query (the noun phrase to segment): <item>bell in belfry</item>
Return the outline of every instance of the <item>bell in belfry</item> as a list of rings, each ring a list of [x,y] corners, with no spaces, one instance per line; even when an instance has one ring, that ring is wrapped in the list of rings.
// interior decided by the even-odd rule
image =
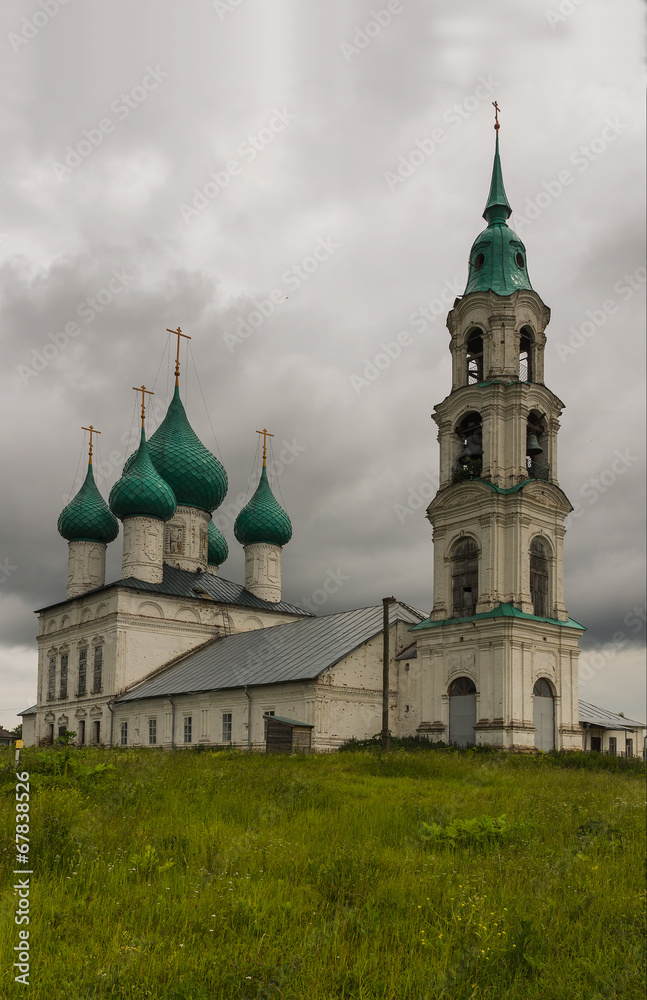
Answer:
[[[482,427],[479,425],[475,425],[464,431],[465,439],[465,444],[458,460],[460,464],[465,464],[468,460],[482,457]]]
[[[543,453],[543,450],[538,441],[536,434],[529,432],[527,436],[527,447],[526,454],[532,458],[534,458],[538,455]]]

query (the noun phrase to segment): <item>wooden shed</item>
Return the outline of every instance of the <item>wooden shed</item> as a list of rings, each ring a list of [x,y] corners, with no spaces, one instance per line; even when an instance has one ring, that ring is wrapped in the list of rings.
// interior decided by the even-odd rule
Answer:
[[[309,753],[311,749],[311,740],[313,725],[311,724],[275,715],[265,714],[264,718],[267,726],[266,737],[266,753]]]

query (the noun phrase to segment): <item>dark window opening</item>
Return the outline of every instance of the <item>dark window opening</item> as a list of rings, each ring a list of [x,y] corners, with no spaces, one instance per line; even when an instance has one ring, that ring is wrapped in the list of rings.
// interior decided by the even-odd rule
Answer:
[[[591,751],[601,751],[601,737],[591,737]]]
[[[101,693],[102,687],[103,646],[96,646],[94,649],[93,674],[93,694]]]
[[[625,749],[625,753],[627,757],[633,757],[633,739],[626,739]]]
[[[66,725],[59,725],[58,730],[58,737],[61,738],[65,737],[65,732],[66,734],[67,729]]]
[[[545,542],[538,537],[532,540],[530,548],[530,595],[533,606],[533,613],[539,617],[549,617],[548,611],[549,587],[549,571],[548,552]]]
[[[78,678],[78,684],[77,695],[82,696],[86,695],[87,675],[87,649],[85,647],[79,651]]]
[[[609,753],[613,755],[617,754],[617,737],[609,737]]]
[[[78,737],[77,741],[78,745],[84,745],[86,740],[86,723],[84,719],[78,721]]]
[[[151,718],[148,722],[148,741],[150,745],[156,745],[157,741],[157,722],[156,718]]]
[[[480,330],[474,330],[468,335],[466,346],[467,376],[467,384],[475,384],[483,381],[483,338]]]
[[[478,599],[478,548],[474,540],[470,538],[466,538],[459,541],[454,547],[452,555],[452,616],[457,617],[469,616],[475,613],[475,609]]]
[[[539,678],[536,682],[533,689],[533,693],[535,696],[552,698],[553,694],[552,690],[547,680],[543,678]]]
[[[68,658],[69,654],[66,653],[61,655],[60,672],[60,682],[59,695],[60,699],[67,699],[68,667]]]
[[[483,462],[482,429],[481,415],[473,411],[464,417],[456,430],[456,435],[460,442],[460,449],[453,477],[454,483],[481,477]]]
[[[533,344],[532,333],[528,328],[524,328],[521,332],[519,351],[519,380],[522,382],[533,382],[533,373],[532,354]]]
[[[449,689],[449,697],[456,696],[476,694],[476,687],[473,681],[467,677],[459,677],[452,682]]]
[[[50,656],[48,663],[48,683],[47,700],[54,700],[56,695],[56,656]]]
[[[93,721],[93,740],[94,744],[100,744],[101,740],[101,724],[100,720]]]
[[[550,476],[550,469],[546,460],[547,456],[546,448],[547,438],[545,420],[538,413],[531,413],[528,418],[526,432],[526,471],[529,478],[548,481]]]

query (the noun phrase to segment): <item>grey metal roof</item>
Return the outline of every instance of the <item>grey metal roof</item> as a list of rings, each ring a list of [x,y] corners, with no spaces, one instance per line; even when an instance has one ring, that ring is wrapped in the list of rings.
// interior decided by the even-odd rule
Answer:
[[[395,657],[396,660],[401,661],[417,658],[417,642],[414,642],[403,650],[402,652]]]
[[[295,720],[286,717],[273,715],[265,712],[263,718],[270,720],[269,719],[293,726],[314,728],[314,725],[309,723]]]
[[[616,714],[587,702],[579,700],[579,718],[581,723],[585,723],[607,729],[618,730],[640,728],[646,728],[645,723],[638,722]]]
[[[22,711],[17,713],[17,715],[22,716],[36,714],[38,706],[36,704]]]
[[[218,603],[229,604],[264,610],[311,616],[313,613],[283,601],[277,603],[266,601],[253,595],[241,585],[208,573],[197,573],[177,569],[164,564],[163,569],[163,580],[160,584],[149,583],[132,577],[114,582],[82,596],[92,593],[96,594],[115,586],[125,587],[141,591],[206,600],[210,599]],[[203,591],[206,597],[195,591]],[[39,612],[49,608],[40,608]],[[56,604],[67,603],[63,601]]]
[[[117,699],[118,703],[161,696],[313,679],[382,630],[382,606],[355,610],[322,617],[312,617],[294,622],[236,634],[210,641],[134,686]],[[397,619],[412,625],[418,617],[406,607],[397,603],[389,607],[389,620],[392,625]]]

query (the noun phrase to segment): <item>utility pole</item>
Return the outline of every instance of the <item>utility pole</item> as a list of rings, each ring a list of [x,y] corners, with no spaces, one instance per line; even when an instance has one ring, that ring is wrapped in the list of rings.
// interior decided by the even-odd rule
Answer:
[[[382,702],[382,750],[387,752],[390,748],[389,721],[389,605],[397,602],[394,597],[382,598],[383,608],[383,679]]]

